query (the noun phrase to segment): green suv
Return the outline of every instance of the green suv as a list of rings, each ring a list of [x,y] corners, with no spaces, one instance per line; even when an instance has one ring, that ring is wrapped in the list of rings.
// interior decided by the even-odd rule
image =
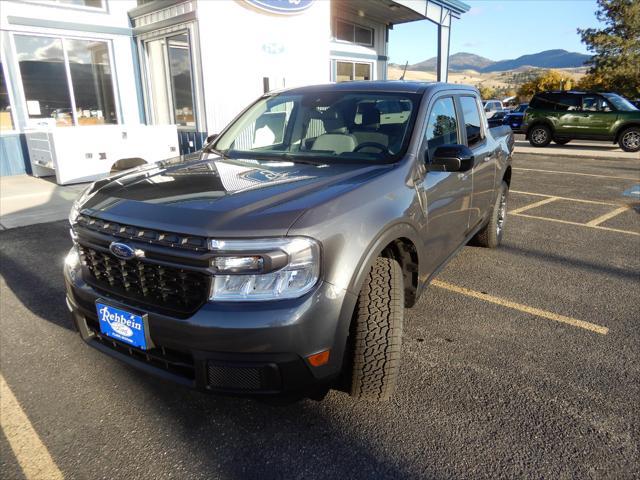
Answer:
[[[574,139],[601,140],[616,143],[626,152],[636,152],[640,150],[640,111],[626,99],[614,93],[601,93],[563,91],[559,92],[546,92],[537,94],[533,97],[525,114],[523,128],[531,145],[538,147],[545,147],[553,140],[556,144],[563,145]]]

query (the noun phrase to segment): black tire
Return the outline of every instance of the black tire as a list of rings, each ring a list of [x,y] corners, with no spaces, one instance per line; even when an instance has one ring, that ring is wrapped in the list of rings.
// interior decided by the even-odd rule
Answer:
[[[572,140],[568,139],[554,139],[554,143],[558,144],[559,145],[564,145],[570,142]]]
[[[528,136],[530,144],[535,147],[546,147],[551,142],[552,138],[552,133],[549,127],[545,125],[534,125],[528,132]]]
[[[508,194],[509,188],[506,182],[503,181],[491,214],[491,216],[486,226],[481,229],[475,236],[475,243],[486,248],[495,248],[500,245],[504,234],[504,228],[506,220]]]
[[[375,261],[361,289],[352,323],[350,337],[352,357],[350,391],[351,396],[360,399],[382,401],[389,400],[395,389],[400,363],[404,308],[404,294],[403,275],[400,265],[395,260],[379,257]]]
[[[630,127],[622,131],[619,137],[619,141],[618,141],[620,148],[626,152],[635,152],[640,151],[640,127]]]

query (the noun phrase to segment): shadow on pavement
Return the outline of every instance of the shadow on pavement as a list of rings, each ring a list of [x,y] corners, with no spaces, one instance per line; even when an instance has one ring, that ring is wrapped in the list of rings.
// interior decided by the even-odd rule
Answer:
[[[158,380],[112,359],[104,357],[105,362],[112,362],[123,389],[131,383],[144,418],[145,430],[158,437],[147,444],[144,435],[133,441],[136,448],[148,448],[155,454],[167,456],[159,459],[161,465],[178,465],[177,470],[166,472],[168,478],[228,478],[237,480],[251,478],[269,479],[274,478],[408,478],[414,475],[404,459],[389,456],[382,445],[375,442],[376,436],[370,424],[360,425],[349,412],[353,406],[354,412],[362,409],[363,404],[341,401],[339,393],[329,393],[334,398],[321,404],[308,399],[280,407],[255,400],[204,394]],[[68,329],[72,328],[64,301],[62,270],[64,258],[71,244],[66,221],[37,225],[0,232],[0,274],[23,307],[39,318]],[[384,418],[386,410],[394,406],[388,404],[366,405],[375,418]],[[134,467],[136,455],[120,459]],[[100,446],[104,455],[109,455],[108,441]],[[129,395],[120,388],[113,395]],[[101,391],[99,397],[109,397],[110,392]],[[16,307],[15,315],[25,315]],[[89,383],[83,388],[96,388]],[[156,428],[154,422],[162,422]],[[128,415],[139,415],[133,411]],[[96,398],[98,403],[105,400]]]

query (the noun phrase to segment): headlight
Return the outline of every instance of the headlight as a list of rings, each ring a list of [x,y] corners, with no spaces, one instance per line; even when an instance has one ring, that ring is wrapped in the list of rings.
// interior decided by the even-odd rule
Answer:
[[[88,187],[84,189],[74,202],[71,208],[69,215],[69,221],[71,225],[75,224],[79,215],[80,208],[85,201],[89,199],[90,196],[95,185],[95,183],[91,183]]]
[[[316,241],[305,237],[248,240],[210,240],[210,248],[217,254],[212,263],[217,273],[214,277],[210,300],[217,301],[258,301],[297,298],[310,291],[318,281],[320,269],[320,247]]]

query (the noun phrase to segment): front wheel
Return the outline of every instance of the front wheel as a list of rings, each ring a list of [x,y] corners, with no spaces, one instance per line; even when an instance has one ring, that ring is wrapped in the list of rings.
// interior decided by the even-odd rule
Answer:
[[[491,213],[491,216],[486,226],[481,229],[476,235],[475,240],[478,245],[487,248],[495,248],[500,245],[503,238],[507,212],[507,204],[509,187],[505,181],[503,181]]]
[[[529,141],[532,146],[537,147],[544,147],[548,145],[551,141],[552,137],[549,127],[542,125],[537,125],[532,127],[529,133]]]
[[[404,309],[404,294],[403,275],[400,265],[395,260],[379,257],[375,261],[364,283],[359,295],[350,333],[350,344],[352,355],[350,391],[351,396],[360,399],[382,401],[389,400],[395,389],[400,362]]]
[[[619,144],[620,148],[626,152],[635,152],[640,151],[640,127],[631,127],[624,130],[621,134],[619,140]]]

